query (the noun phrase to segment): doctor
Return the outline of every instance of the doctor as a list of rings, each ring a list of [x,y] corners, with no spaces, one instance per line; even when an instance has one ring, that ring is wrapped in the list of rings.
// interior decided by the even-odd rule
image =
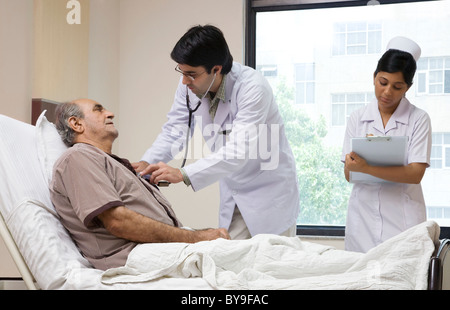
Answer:
[[[150,181],[156,183],[164,180],[173,183],[183,182],[197,191],[218,181],[220,186],[220,203],[219,226],[228,229],[232,239],[247,239],[257,234],[268,233],[290,236],[294,236],[296,232],[296,221],[299,211],[299,195],[294,157],[285,135],[284,126],[270,86],[260,73],[251,68],[234,62],[222,32],[214,26],[194,26],[177,42],[171,54],[172,59],[178,64],[175,69],[181,76],[172,107],[168,115],[168,120],[154,143],[145,153],[139,163],[134,163],[135,170],[143,175],[151,174]],[[204,138],[211,151],[210,154],[180,169],[166,165],[183,147],[187,147],[187,140],[191,135],[196,122],[201,129]]]
[[[427,113],[411,104],[405,95],[412,84],[416,68],[416,62],[419,58],[421,51],[419,46],[412,40],[402,37],[396,37],[389,42],[387,50],[379,61],[374,75],[375,99],[366,106],[352,113],[348,122],[343,146],[342,161],[345,161],[345,175],[348,181],[350,171],[364,172],[391,182],[389,183],[354,183],[348,206],[348,211],[345,235],[345,249],[353,251],[366,252],[373,247],[405,230],[426,220],[426,211],[424,199],[420,183],[427,167],[430,165],[430,159],[432,135],[431,122]],[[377,167],[368,165],[366,161],[350,150],[350,139],[354,137],[363,137],[372,135],[377,136],[408,136],[407,158],[404,166],[388,167]]]

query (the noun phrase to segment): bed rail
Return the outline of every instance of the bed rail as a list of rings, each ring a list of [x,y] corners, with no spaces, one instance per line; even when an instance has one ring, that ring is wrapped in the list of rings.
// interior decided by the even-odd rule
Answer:
[[[428,282],[429,286],[429,290],[441,290],[443,283],[443,269],[445,258],[447,253],[450,248],[450,239],[443,239],[441,242],[439,247],[433,256],[431,257],[429,271],[429,277]]]

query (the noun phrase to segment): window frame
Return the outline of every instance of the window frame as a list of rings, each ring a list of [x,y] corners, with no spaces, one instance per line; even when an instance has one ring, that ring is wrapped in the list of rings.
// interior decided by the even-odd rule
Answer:
[[[366,6],[369,0],[279,0],[245,0],[245,28],[244,60],[246,65],[256,69],[256,17],[257,13],[293,10],[301,10],[327,8],[349,7],[358,6]],[[297,235],[302,235],[332,237],[345,237],[345,226],[311,225],[297,225]],[[422,2],[431,0],[378,0],[380,5],[389,4],[395,4],[409,2]],[[441,226],[440,238],[450,238],[450,227]]]

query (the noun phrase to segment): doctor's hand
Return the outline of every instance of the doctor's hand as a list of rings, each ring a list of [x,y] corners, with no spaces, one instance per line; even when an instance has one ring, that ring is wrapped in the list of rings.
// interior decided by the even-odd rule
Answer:
[[[359,172],[364,172],[369,165],[367,164],[366,160],[358,155],[354,152],[350,152],[352,153],[347,154],[345,160],[345,167],[348,171]]]
[[[155,164],[150,164],[143,170],[141,172],[142,175],[151,174],[150,179],[150,183],[156,184],[161,181],[167,181],[171,183],[178,183],[184,180],[181,172],[178,168],[174,168],[162,162]]]
[[[135,171],[139,173],[143,171],[149,164],[145,161],[138,161],[140,162],[136,162],[131,164],[132,166],[135,170]],[[144,173],[143,175],[145,175]]]

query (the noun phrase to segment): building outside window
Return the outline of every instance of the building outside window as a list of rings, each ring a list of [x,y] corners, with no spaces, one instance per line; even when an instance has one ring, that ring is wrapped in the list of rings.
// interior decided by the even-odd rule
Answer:
[[[420,59],[418,63],[417,74],[417,94],[450,94],[450,57],[428,57]]]
[[[379,53],[381,50],[381,40],[382,34],[381,23],[377,22],[372,22],[361,21],[357,22],[338,22],[334,24],[333,37],[333,56],[342,55],[359,55]]]
[[[298,104],[310,104],[314,103],[315,85],[314,63],[305,63],[303,64],[295,64],[295,92],[296,90],[295,102]]]
[[[431,168],[436,169],[450,169],[450,133],[433,133],[432,142],[431,164]],[[450,191],[449,194],[450,196]]]
[[[374,97],[373,93],[363,93],[341,93],[331,94],[331,109],[332,113],[331,118],[331,126],[347,126],[347,121],[352,112],[358,109],[363,107],[371,101]]]

